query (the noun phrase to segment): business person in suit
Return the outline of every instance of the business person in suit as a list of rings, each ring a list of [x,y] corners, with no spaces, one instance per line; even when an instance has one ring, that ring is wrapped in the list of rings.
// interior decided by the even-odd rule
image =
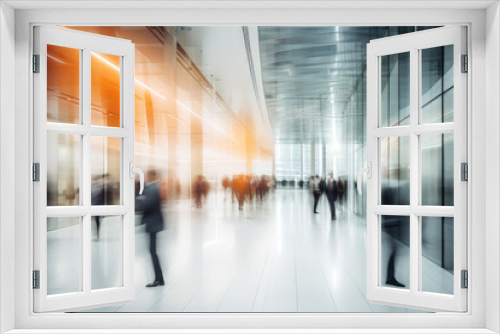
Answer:
[[[150,249],[149,247],[156,279],[152,282],[146,285],[146,287],[164,286],[164,279],[158,256],[156,251],[157,241],[157,233],[164,229],[164,223],[161,205],[160,190],[160,186],[157,174],[155,170],[149,170],[147,174],[147,182],[144,188],[143,194],[137,197],[136,206],[137,211],[143,212],[142,223],[145,224],[146,232],[149,233],[150,239]]]
[[[333,173],[330,173],[326,183],[326,196],[330,206],[331,214],[331,219],[336,221],[335,202],[338,198],[339,190],[337,184],[333,177]]]

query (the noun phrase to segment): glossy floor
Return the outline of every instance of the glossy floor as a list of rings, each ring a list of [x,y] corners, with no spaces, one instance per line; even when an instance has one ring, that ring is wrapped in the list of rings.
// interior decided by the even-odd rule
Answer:
[[[413,310],[369,303],[366,298],[366,273],[365,222],[356,215],[339,210],[338,220],[331,222],[326,197],[321,199],[317,214],[312,213],[312,198],[306,190],[292,189],[278,189],[262,202],[246,203],[243,211],[239,211],[236,203],[231,202],[230,194],[212,193],[202,209],[193,208],[191,201],[180,201],[170,204],[166,209],[166,229],[158,234],[158,252],[165,279],[165,285],[153,288],[144,287],[154,279],[149,249],[149,238],[142,225],[136,226],[136,258],[135,263],[136,295],[135,300],[129,304],[86,310],[92,312],[417,312]],[[435,290],[445,292],[453,275],[428,261],[423,261],[428,273],[434,273],[426,280],[433,283]],[[396,264],[396,278],[408,286],[407,268],[408,258],[408,247],[400,245],[397,253]],[[100,240],[93,242],[93,249],[99,249],[98,245],[112,242],[110,238],[117,233],[108,233],[107,229],[113,229],[113,224],[105,224],[106,217],[101,224]],[[108,261],[104,267],[109,274],[93,274],[93,278],[114,280],[113,261]],[[55,240],[65,230],[74,227],[69,227],[50,232]],[[93,260],[98,261],[99,251],[93,252]],[[57,276],[54,271],[48,276]]]

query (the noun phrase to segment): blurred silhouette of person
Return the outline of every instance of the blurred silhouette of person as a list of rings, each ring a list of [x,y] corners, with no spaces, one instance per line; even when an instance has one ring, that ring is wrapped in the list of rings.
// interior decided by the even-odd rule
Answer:
[[[91,198],[91,205],[105,205],[105,198],[104,183],[103,176],[99,175],[94,176],[92,181]],[[93,216],[96,224],[96,235],[92,239],[96,241],[99,240],[100,222],[101,216]]]
[[[336,220],[335,203],[337,199],[339,192],[339,190],[336,182],[333,177],[333,173],[330,173],[326,183],[326,196],[330,206],[331,216],[331,220]]]
[[[147,174],[147,182],[144,188],[143,194],[138,196],[136,199],[136,205],[137,211],[142,211],[142,224],[145,224],[146,231],[150,236],[149,248],[155,274],[155,278],[154,281],[146,285],[146,287],[164,286],[164,279],[158,256],[156,251],[157,245],[157,233],[164,229],[164,222],[161,208],[160,187],[157,174],[155,170],[149,170]]]
[[[382,220],[382,228],[385,233],[390,237],[390,255],[388,265],[387,264],[386,284],[391,285],[398,287],[405,287],[405,285],[401,283],[396,279],[395,274],[395,263],[397,252],[398,246],[395,239],[397,236],[401,224],[399,216],[389,216]],[[388,186],[383,186],[381,195],[382,205],[397,205],[399,204],[395,194],[396,190]]]
[[[243,210],[243,208],[245,197],[248,192],[248,190],[247,181],[244,175],[238,175],[234,181],[233,186],[239,205],[239,210]]]
[[[228,187],[229,189],[230,183],[229,178],[228,176],[224,176],[222,180],[222,184],[224,195],[224,201],[226,201],[226,194]]]
[[[321,188],[321,181],[319,175],[316,175],[313,182],[313,186],[314,204],[314,213],[316,214],[320,212],[317,212],[317,205],[319,201],[320,197],[322,193]]]
[[[346,188],[345,183],[343,179],[339,178],[338,183],[338,187],[339,193],[338,197],[339,205],[343,205],[343,201]]]
[[[204,184],[203,177],[200,175],[199,175],[196,180],[193,187],[193,192],[196,205],[197,208],[201,208],[202,206],[202,196],[204,192]]]

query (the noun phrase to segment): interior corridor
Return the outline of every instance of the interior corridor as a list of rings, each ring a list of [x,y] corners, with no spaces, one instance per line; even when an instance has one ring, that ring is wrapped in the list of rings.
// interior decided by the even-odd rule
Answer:
[[[312,195],[304,189],[278,188],[261,202],[258,198],[246,203],[243,211],[239,211],[237,202],[232,202],[230,192],[216,191],[209,196],[203,208],[198,209],[188,200],[175,201],[165,208],[166,229],[158,234],[158,252],[165,279],[165,286],[145,289],[145,285],[154,278],[148,246],[148,236],[143,225],[136,225],[135,300],[129,304],[89,310],[86,312],[417,312],[413,310],[370,303],[366,298],[366,228],[363,220],[339,207],[338,220],[330,220],[328,203],[323,196],[318,207],[319,215],[312,212]],[[98,258],[102,265],[94,269],[93,278],[101,277],[102,283],[113,281],[112,276],[118,273],[118,263],[108,252],[118,240],[113,232],[112,218],[105,218],[101,223],[100,239],[93,242],[93,260]],[[425,281],[428,289],[450,293],[445,289],[453,279],[452,274],[428,260],[423,263],[426,273],[432,273]],[[404,268],[408,263],[408,247],[401,245],[397,258],[396,275],[401,283],[409,284]],[[68,233],[67,228],[51,232],[54,242],[71,242],[67,235],[61,239],[57,234]],[[49,273],[49,281],[54,283],[53,277],[62,274],[54,270]],[[64,252],[65,258],[77,255]]]

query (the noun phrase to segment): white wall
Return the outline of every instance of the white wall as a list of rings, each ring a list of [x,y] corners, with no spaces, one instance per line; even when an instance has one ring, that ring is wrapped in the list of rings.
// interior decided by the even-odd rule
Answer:
[[[499,88],[500,78],[500,19],[499,4],[497,3],[487,8],[486,23],[486,68],[489,74],[486,78],[486,141],[485,149],[486,155],[485,172],[487,176],[485,209],[487,222],[486,227],[486,254],[497,254],[496,264],[486,266],[486,305],[486,328],[500,333],[500,273],[499,258],[500,250],[498,242],[500,233],[500,175],[499,171],[500,157],[500,118],[499,114],[500,100]]]
[[[15,283],[14,276],[14,244],[15,210],[14,196],[15,190],[14,174],[15,152],[13,144],[15,123],[14,110],[14,85],[12,81],[15,76],[14,72],[15,66],[15,39],[14,28],[15,14],[13,9],[4,3],[0,3],[0,118],[0,270],[1,274],[0,279],[0,333],[14,328],[14,303],[15,299],[14,290]]]

